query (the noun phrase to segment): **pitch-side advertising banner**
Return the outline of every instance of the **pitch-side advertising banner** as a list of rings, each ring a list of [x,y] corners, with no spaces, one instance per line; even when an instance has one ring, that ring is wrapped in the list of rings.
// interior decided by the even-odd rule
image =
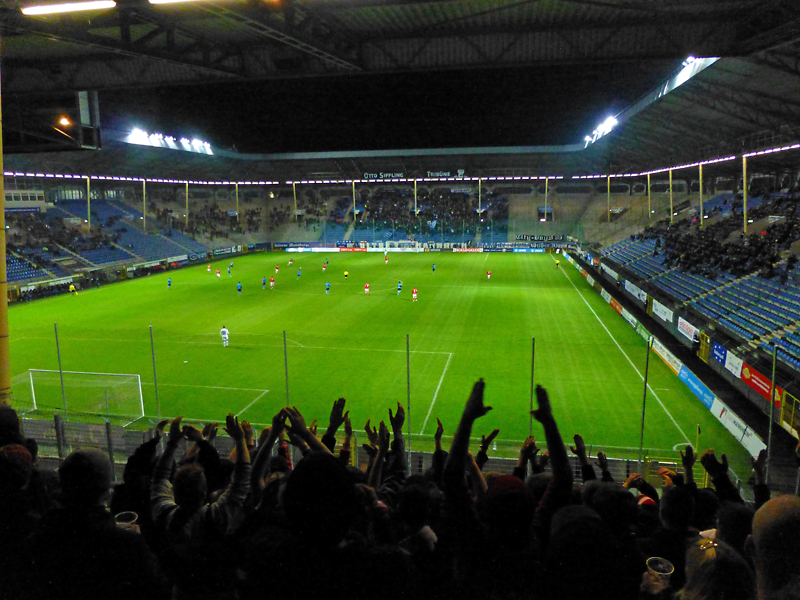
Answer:
[[[622,307],[616,299],[612,297],[609,303],[614,310],[619,314],[622,315]]]
[[[733,374],[737,378],[741,377],[742,369],[744,364],[743,360],[736,356],[732,352],[728,351],[726,355],[724,365],[727,370]]]
[[[631,327],[635,329],[637,326],[638,322],[634,316],[629,311],[623,308],[621,314]]]
[[[746,363],[742,366],[741,379],[750,387],[759,393],[763,397],[768,400],[770,399],[771,381],[770,379]],[[783,391],[779,386],[775,386],[775,396],[774,403],[776,408],[780,408]]]
[[[603,263],[601,263],[599,267],[615,280],[619,280],[619,275],[615,270]]]
[[[631,282],[625,279],[624,285],[625,289],[632,295],[640,301],[646,304],[647,298],[647,293]]]
[[[454,248],[453,247],[452,252],[465,253],[479,253],[483,252],[483,248]]]
[[[673,311],[669,309],[664,305],[657,301],[658,300],[653,299],[653,314],[657,316],[665,322],[672,323],[674,318]]]
[[[590,275],[587,274],[586,279],[589,284],[593,286],[595,282],[594,278]]]
[[[678,329],[680,332],[682,334],[690,340],[693,340],[695,334],[698,330],[696,327],[681,317],[680,317],[678,321]]]
[[[712,355],[715,360],[722,365],[726,365],[727,349],[723,346],[716,342],[712,342]]]
[[[658,339],[654,338],[653,349],[656,353],[676,375],[679,374],[683,365],[680,360],[671,353]]]
[[[710,409],[715,398],[714,394],[690,371],[683,364],[678,374],[679,379],[684,382],[687,386],[703,403],[706,407]]]
[[[604,289],[600,292],[601,297],[607,302],[610,303],[611,301],[611,294]]]

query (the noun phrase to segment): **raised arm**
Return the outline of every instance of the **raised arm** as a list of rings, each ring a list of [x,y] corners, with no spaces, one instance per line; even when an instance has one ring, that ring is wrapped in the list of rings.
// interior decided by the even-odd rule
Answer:
[[[307,444],[312,451],[320,451],[330,453],[329,448],[319,441],[306,424],[302,415],[297,407],[285,407],[285,411],[289,420],[291,425],[289,431]]]
[[[463,482],[466,465],[469,442],[474,422],[489,412],[493,408],[484,406],[483,397],[485,384],[482,378],[474,385],[463,412],[452,441],[449,455],[444,470],[445,485],[458,485],[459,480]]]
[[[597,479],[593,468],[587,456],[585,444],[581,435],[575,434],[573,438],[575,445],[570,447],[571,452],[578,458],[581,469],[582,479],[585,482]]]
[[[345,410],[346,398],[340,398],[333,403],[329,419],[329,423],[325,433],[322,438],[322,442],[332,454],[334,452],[336,443],[336,434],[339,428],[345,421]]]
[[[273,418],[271,428],[263,430],[258,449],[251,473],[251,488],[254,492],[263,488],[263,482],[266,476],[272,449],[285,425],[286,413],[282,408]]]
[[[713,449],[708,449],[701,454],[700,461],[702,465],[708,473],[714,486],[720,502],[729,501],[740,503],[744,503],[739,492],[730,479],[728,475],[728,462],[725,454],[721,454],[721,460],[718,460],[715,455]]]
[[[482,437],[479,451],[475,460],[478,467],[482,470],[488,460],[488,450],[492,443],[499,433],[499,429],[495,429],[487,436],[482,434]]]

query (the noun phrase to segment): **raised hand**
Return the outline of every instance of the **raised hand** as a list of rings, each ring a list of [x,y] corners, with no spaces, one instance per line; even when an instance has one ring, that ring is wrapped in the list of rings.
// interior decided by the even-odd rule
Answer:
[[[381,421],[379,429],[378,440],[378,448],[381,453],[385,454],[388,452],[390,445],[390,438],[389,431],[384,421]]]
[[[202,432],[203,438],[210,442],[216,437],[219,424],[219,422],[211,422],[206,424],[203,428]]]
[[[718,460],[715,455],[713,449],[708,449],[701,454],[700,461],[703,466],[712,478],[726,474],[728,470],[728,462],[725,454],[721,454],[721,460]]]
[[[629,488],[638,489],[643,479],[641,475],[637,473],[631,473],[623,484],[623,488]]]
[[[575,433],[574,438],[573,437],[575,445],[570,447],[571,452],[584,461],[586,458],[586,449],[585,444],[581,435]]]
[[[493,408],[490,406],[484,406],[483,399],[485,384],[483,378],[480,378],[475,384],[466,405],[463,415],[466,418],[473,421],[486,415]]]
[[[602,451],[598,451],[597,455],[597,459],[595,463],[601,470],[603,472],[608,471],[608,460],[606,456]]]
[[[204,440],[204,437],[201,431],[190,425],[183,425],[182,431],[185,437],[191,442],[197,443]]]
[[[765,472],[767,464],[768,453],[766,449],[762,449],[756,458],[751,458],[751,463],[755,473],[757,483],[763,483],[765,478]]]
[[[353,431],[351,421],[349,415],[349,411],[344,412],[344,425],[345,435],[349,440],[353,435]]]
[[[394,432],[398,432],[402,433],[402,427],[404,423],[405,419],[405,410],[400,402],[397,402],[397,410],[394,416],[392,413],[392,408],[389,409],[389,419],[391,427]]]
[[[683,451],[679,451],[681,458],[682,466],[687,470],[691,470],[696,462],[697,458],[691,445],[686,445],[685,455]]]
[[[248,446],[253,446],[253,431],[252,427],[248,421],[244,420],[240,423],[244,433],[244,437],[245,441]]]
[[[308,431],[315,437],[317,437],[317,432],[318,428],[317,419],[313,419],[310,425],[308,425]]]
[[[334,434],[345,421],[344,414],[344,410],[346,402],[346,398],[340,398],[334,402],[329,418],[328,433]]]
[[[164,431],[166,427],[169,422],[169,418],[161,421],[156,425],[155,430],[154,437],[158,443],[164,435]]]
[[[488,451],[490,446],[499,433],[500,429],[494,429],[488,436],[482,435],[482,438],[480,447],[484,452]]]
[[[371,459],[376,457],[378,452],[378,448],[370,444],[364,443],[366,444],[362,444],[363,449],[368,455]]]
[[[530,412],[536,420],[541,423],[553,419],[549,397],[545,389],[540,385],[536,385],[536,395],[538,408]]]
[[[271,428],[277,433],[284,430],[287,417],[288,416],[285,409],[281,409],[279,412],[274,415],[272,419]]]
[[[536,445],[536,441],[534,436],[528,436],[523,442],[520,451],[520,457],[524,460],[530,460],[534,455],[540,451]],[[522,464],[525,466],[525,463]]]
[[[443,425],[439,419],[437,417],[437,427],[434,438],[438,445],[439,443],[440,445],[444,429]]]
[[[370,426],[371,421],[369,418],[365,425],[365,431],[370,445],[377,447],[378,443],[378,433],[376,428]]]
[[[538,455],[538,466],[542,471],[550,461],[549,453],[546,450]]]
[[[226,418],[226,426],[224,429],[229,436],[237,442],[244,440],[244,432],[239,422],[238,418],[231,413],[229,413]]]
[[[301,438],[310,433],[304,418],[297,407],[285,407],[284,411],[290,423],[290,427],[287,428],[290,433],[293,433]]]
[[[173,420],[170,425],[169,434],[169,442],[177,442],[183,438],[184,436],[181,424],[182,417],[184,416],[180,415]]]
[[[666,467],[661,467],[658,471],[658,476],[663,480],[665,488],[673,485],[673,479],[677,476],[676,472]]]

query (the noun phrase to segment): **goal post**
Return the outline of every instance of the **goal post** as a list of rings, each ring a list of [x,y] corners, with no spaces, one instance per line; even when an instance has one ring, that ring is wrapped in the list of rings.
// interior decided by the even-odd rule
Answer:
[[[141,382],[139,374],[122,374],[29,369],[32,408],[36,411],[51,411],[64,414],[68,418],[80,419],[93,416],[104,418],[116,424],[128,425],[144,416],[144,409]],[[63,396],[62,393],[62,374],[63,376]]]

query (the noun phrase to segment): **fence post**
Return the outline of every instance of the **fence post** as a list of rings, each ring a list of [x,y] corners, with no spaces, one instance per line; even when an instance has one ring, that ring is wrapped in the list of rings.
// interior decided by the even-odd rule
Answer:
[[[56,442],[58,453],[59,458],[64,459],[64,448],[65,444],[62,417],[58,414],[54,414],[54,423],[56,438]]]

